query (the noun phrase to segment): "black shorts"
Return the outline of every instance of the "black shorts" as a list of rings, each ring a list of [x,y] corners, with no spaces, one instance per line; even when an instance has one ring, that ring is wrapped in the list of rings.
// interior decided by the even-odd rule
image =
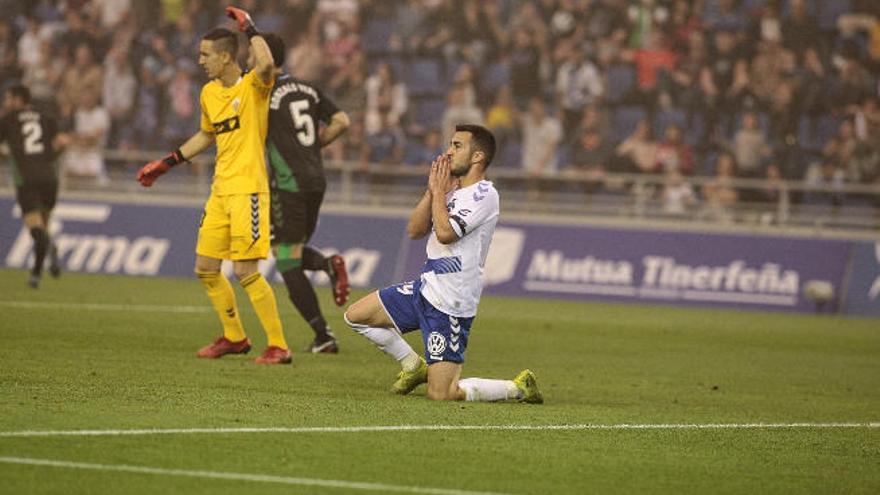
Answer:
[[[16,187],[16,197],[23,214],[39,210],[49,212],[55,207],[59,185],[57,181],[41,182]]]
[[[316,227],[320,209],[324,195],[324,191],[308,191],[292,192],[273,190],[271,196],[272,244],[306,244],[314,232]]]

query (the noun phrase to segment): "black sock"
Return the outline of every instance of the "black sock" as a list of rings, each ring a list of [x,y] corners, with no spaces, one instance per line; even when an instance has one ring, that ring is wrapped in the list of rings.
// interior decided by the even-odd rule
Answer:
[[[329,268],[326,257],[319,251],[307,245],[303,247],[302,254],[302,265],[303,269],[311,271],[323,271],[328,272]]]
[[[318,301],[314,290],[310,282],[304,273],[302,266],[282,272],[282,276],[288,290],[289,298],[304,319],[308,322],[313,329],[318,340],[326,340],[327,336],[327,328],[326,323],[321,313]]]
[[[30,233],[33,239],[34,245],[35,262],[31,274],[39,276],[42,272],[43,265],[49,246],[49,237],[47,231],[42,228],[35,227],[30,229]]]

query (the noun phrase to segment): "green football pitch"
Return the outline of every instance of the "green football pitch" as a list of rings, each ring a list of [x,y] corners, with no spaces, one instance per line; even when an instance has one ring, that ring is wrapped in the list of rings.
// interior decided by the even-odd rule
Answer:
[[[471,335],[463,376],[510,378],[526,366],[535,371],[546,401],[543,406],[514,403],[435,403],[425,398],[423,386],[405,398],[387,392],[397,370],[395,364],[346,327],[326,288],[318,289],[325,312],[342,345],[340,355],[295,354],[292,366],[257,366],[250,361],[266,342],[244,293],[237,292],[242,315],[255,346],[251,355],[199,361],[194,352],[217,335],[220,327],[197,280],[72,274],[45,281],[39,290],[27,289],[25,271],[0,271],[0,493],[274,493],[329,494],[394,493],[436,494],[727,493],[880,493],[880,325],[877,321],[828,317],[485,297]],[[279,287],[275,287],[289,342],[298,350],[308,344],[311,334]],[[421,352],[417,334],[406,338]]]

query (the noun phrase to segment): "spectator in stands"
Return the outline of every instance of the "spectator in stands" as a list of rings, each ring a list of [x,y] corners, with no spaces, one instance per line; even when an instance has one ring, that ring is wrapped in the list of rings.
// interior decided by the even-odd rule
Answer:
[[[656,168],[656,158],[657,144],[652,137],[651,124],[645,119],[639,121],[633,133],[618,146],[615,152],[614,171],[618,172],[631,173],[641,172],[648,173],[654,172]]]
[[[17,60],[17,48],[14,37],[14,34],[10,25],[5,19],[0,19],[0,84],[5,85],[21,77],[22,71]]]
[[[530,101],[528,111],[521,118],[522,152],[522,166],[528,176],[533,178],[555,173],[558,166],[557,154],[563,137],[561,125],[558,119],[548,112],[545,103],[539,98],[535,97]]]
[[[785,47],[801,56],[806,49],[810,48],[821,49],[820,43],[823,38],[817,21],[808,13],[805,0],[790,0],[788,4],[790,11],[788,16],[783,22],[782,31]]]
[[[665,178],[661,196],[662,209],[665,214],[675,216],[682,216],[688,213],[698,202],[696,195],[690,183],[685,181],[680,171],[676,169],[668,169],[665,173]]]
[[[507,147],[512,145],[512,142],[517,140],[517,134],[518,132],[516,122],[518,116],[518,112],[513,102],[510,87],[505,85],[500,89],[495,97],[492,105],[487,112],[486,121],[486,125],[493,133],[496,139],[496,155],[503,159],[506,155]]]
[[[600,189],[605,170],[612,158],[614,151],[613,146],[604,139],[598,128],[594,128],[586,131],[572,149],[568,162],[562,171],[566,175],[578,179],[582,190],[588,194]]]
[[[365,115],[367,107],[366,73],[364,53],[354,54],[352,61],[342,70],[338,70],[328,82],[327,87],[329,93],[335,95],[334,101],[350,115]]]
[[[729,123],[729,118],[737,112],[738,95],[743,83],[741,79],[747,64],[738,50],[734,34],[729,31],[717,31],[714,36],[714,53],[710,54],[709,63],[701,70],[700,81],[700,86],[706,98],[705,105],[705,120],[708,134],[713,136],[717,132],[725,132]],[[735,78],[740,74],[740,79]]]
[[[406,113],[409,102],[407,86],[404,82],[398,80],[391,65],[385,61],[377,65],[374,73],[366,79],[366,115],[365,128],[367,135],[375,134],[387,126],[387,122],[391,121],[393,127],[400,125],[402,119]]]
[[[827,157],[820,163],[814,163],[808,171],[805,181],[814,188],[805,194],[805,202],[809,204],[820,205],[840,206],[843,202],[843,195],[840,190],[845,181],[845,172],[834,159],[833,157]]]
[[[429,130],[418,143],[414,145],[412,151],[406,154],[404,162],[408,165],[427,167],[431,164],[436,157],[442,154],[446,147],[441,141],[441,133],[437,130]],[[420,179],[423,183],[422,177]]]
[[[140,82],[136,99],[135,110],[136,120],[131,124],[135,142],[140,143],[144,149],[161,149],[157,136],[160,132],[159,125],[161,89],[158,83],[158,74],[161,69],[160,64],[152,58],[145,58],[141,64],[139,70]]]
[[[596,66],[587,58],[583,47],[575,46],[568,50],[563,63],[559,67],[556,74],[556,92],[558,104],[562,111],[562,124],[566,134],[566,142],[576,137],[573,133],[584,109],[588,105],[598,102],[604,92],[604,86],[602,78]]]
[[[62,117],[71,115],[80,96],[85,93],[93,93],[97,100],[103,93],[103,80],[104,76],[102,67],[95,62],[91,46],[85,41],[76,46],[74,63],[66,70],[62,78],[62,84],[58,96]]]
[[[40,47],[43,41],[48,38],[46,30],[42,26],[38,18],[33,15],[27,15],[25,22],[25,30],[18,39],[17,46],[17,54],[18,62],[21,66],[24,72],[32,71],[34,66],[41,63],[41,58]]]
[[[466,93],[466,88],[457,86],[453,86],[450,90],[447,96],[447,106],[443,114],[441,121],[441,128],[443,139],[443,143],[449,143],[455,131],[455,125],[463,123],[482,125],[484,124],[484,117],[482,111],[475,105],[467,102]]]
[[[670,47],[664,34],[658,30],[654,30],[648,37],[643,46],[633,51],[624,52],[624,58],[635,63],[637,71],[637,83],[635,97],[635,102],[643,106],[650,112],[654,111],[660,93],[663,92],[667,101],[671,98],[669,94],[671,90],[666,82],[670,74],[675,68],[679,56]]]
[[[199,86],[191,79],[195,68],[187,59],[182,59],[177,65],[174,75],[166,88],[162,108],[165,109],[162,135],[167,148],[175,143],[183,142],[197,131],[199,109],[197,105],[199,94]]]
[[[708,208],[702,214],[711,219],[723,220],[727,221],[732,219],[732,208],[737,202],[739,198],[739,193],[732,183],[736,174],[736,165],[735,158],[730,152],[722,152],[717,158],[715,166],[715,174],[712,180],[704,185],[702,189],[702,195]]]
[[[852,106],[860,104],[866,97],[872,94],[877,95],[877,88],[875,79],[867,70],[863,65],[856,54],[851,52],[844,54],[842,61],[839,67],[839,84],[834,99],[834,103],[837,108],[843,109],[847,109]]]
[[[508,62],[510,70],[510,81],[513,98],[518,108],[525,108],[529,101],[542,94],[542,83],[540,75],[541,57],[541,52],[536,43],[533,35],[527,28],[523,27],[516,30],[513,37],[513,45],[508,54]]]
[[[682,130],[680,126],[676,124],[669,124],[664,131],[664,140],[656,147],[655,158],[655,163],[653,172],[663,172],[671,170],[676,170],[683,174],[688,175],[694,174],[695,162],[692,149],[684,142]]]
[[[310,82],[320,81],[323,73],[323,59],[320,41],[320,24],[318,16],[313,16],[309,22],[306,30],[298,35],[297,41],[291,45],[286,58],[286,64],[292,75],[300,79]]]
[[[129,54],[125,46],[114,46],[108,53],[104,63],[105,84],[103,90],[102,102],[109,114],[111,122],[111,130],[108,142],[113,147],[127,148],[131,144],[130,133],[130,120],[133,115],[135,100],[137,93],[137,81],[129,60]]]
[[[828,112],[829,108],[827,94],[831,85],[824,66],[816,49],[809,48],[805,50],[802,62],[795,73],[798,81],[796,93],[796,98],[799,113],[814,120]]]
[[[579,120],[574,131],[574,136],[580,136],[592,130],[598,131],[602,136],[603,141],[610,143],[610,132],[611,124],[609,116],[602,105],[598,104],[591,104],[584,108]]]
[[[67,61],[63,54],[54,54],[50,39],[46,39],[41,42],[40,49],[40,62],[28,67],[24,72],[22,79],[25,85],[31,89],[31,95],[35,104],[55,109],[55,100],[62,76],[67,65]]]
[[[772,155],[772,150],[769,145],[765,135],[759,124],[757,115],[752,112],[746,112],[742,117],[741,127],[734,136],[732,148],[738,167],[738,173],[739,177],[755,178],[760,176],[762,172],[762,163]]]
[[[79,94],[79,101],[73,114],[74,122],[71,145],[66,148],[61,158],[62,168],[68,176],[94,179],[98,184],[103,185],[108,183],[108,178],[103,156],[103,150],[106,146],[111,123],[109,114],[99,103],[98,95],[93,91],[85,91]]]
[[[403,152],[405,144],[405,135],[399,121],[389,113],[383,113],[383,125],[375,132],[366,134],[366,147],[364,151],[366,154],[362,162],[366,164],[400,164],[402,161]]]

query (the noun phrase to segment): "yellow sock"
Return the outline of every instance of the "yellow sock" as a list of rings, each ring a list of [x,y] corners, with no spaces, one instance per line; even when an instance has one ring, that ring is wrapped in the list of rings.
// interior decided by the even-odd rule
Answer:
[[[221,321],[223,328],[225,337],[232,342],[238,342],[244,340],[246,336],[241,323],[237,308],[233,289],[227,278],[219,272],[197,272],[198,277],[204,285],[206,292],[214,307]]]
[[[266,334],[269,345],[279,347],[286,350],[288,347],[283,332],[282,326],[278,312],[275,295],[271,287],[260,273],[255,273],[244,278],[240,282],[248,295]]]

